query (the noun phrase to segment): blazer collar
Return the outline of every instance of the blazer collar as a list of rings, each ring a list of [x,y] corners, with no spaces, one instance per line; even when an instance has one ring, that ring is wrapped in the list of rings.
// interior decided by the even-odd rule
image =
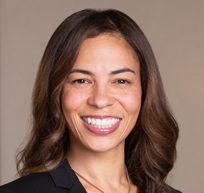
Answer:
[[[59,166],[55,169],[49,172],[54,182],[57,187],[63,187],[61,188],[71,189],[75,182],[79,180],[78,179],[75,174],[73,170],[71,168],[67,160],[65,158],[65,160],[61,162]]]

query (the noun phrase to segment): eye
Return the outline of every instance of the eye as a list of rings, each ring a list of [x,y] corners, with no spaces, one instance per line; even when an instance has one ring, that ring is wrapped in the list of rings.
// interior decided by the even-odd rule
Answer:
[[[91,83],[91,81],[86,79],[78,79],[74,80],[70,83],[75,84],[87,84]]]
[[[123,79],[117,79],[115,82],[115,83],[120,84],[129,84],[130,82],[130,81]]]

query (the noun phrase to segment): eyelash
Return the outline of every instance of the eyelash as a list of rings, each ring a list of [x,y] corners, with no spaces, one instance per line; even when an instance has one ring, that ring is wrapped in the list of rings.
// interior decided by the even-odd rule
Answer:
[[[84,79],[78,79],[74,80],[70,83],[75,84],[86,84],[91,83],[91,81]]]
[[[89,84],[92,82],[90,80],[84,79],[77,79],[70,82],[73,84]],[[115,84],[124,85],[132,83],[128,80],[124,79],[116,79],[118,80],[114,80],[113,83]]]
[[[113,83],[123,84],[121,85],[130,84],[130,81],[129,81],[125,79],[118,79]]]

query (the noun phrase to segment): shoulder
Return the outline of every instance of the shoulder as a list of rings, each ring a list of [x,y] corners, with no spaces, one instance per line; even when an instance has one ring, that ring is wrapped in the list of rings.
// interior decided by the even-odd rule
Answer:
[[[167,186],[167,188],[166,193],[183,193],[175,189],[170,186]]]
[[[36,173],[25,176],[18,179],[14,181],[4,185],[0,187],[0,193],[39,193],[44,193],[51,189],[54,189],[55,187],[55,186],[49,173],[44,172],[46,173]]]
[[[0,186],[0,193],[57,193],[66,193],[68,192],[73,193],[77,192],[78,193],[86,193],[85,189],[83,187],[76,176],[74,172],[71,168],[67,160],[64,160],[56,168],[47,172],[39,173],[34,173],[20,178],[14,181],[9,183],[2,186]]]

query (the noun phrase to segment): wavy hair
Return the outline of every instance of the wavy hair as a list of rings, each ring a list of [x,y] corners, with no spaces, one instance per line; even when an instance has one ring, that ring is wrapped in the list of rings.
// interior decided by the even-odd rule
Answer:
[[[117,10],[112,9],[102,10],[85,9],[71,15],[62,22],[51,37],[46,48],[40,64],[33,92],[32,109],[33,120],[32,129],[29,141],[23,150],[17,155],[17,165],[18,171],[21,176],[37,172],[49,171],[57,166],[66,156],[69,150],[69,135],[68,130],[61,106],[61,97],[62,91],[66,78],[76,59],[79,51],[80,46],[85,39],[95,37],[103,33],[118,34],[126,40],[130,45],[139,59],[140,67],[142,90],[142,104],[140,113],[136,124],[132,131],[126,139],[125,148],[125,159],[132,182],[137,186],[140,193],[159,193],[164,192],[167,187],[165,180],[167,175],[172,168],[176,157],[176,143],[178,136],[178,126],[171,112],[166,99],[157,63],[149,42],[137,24],[127,15]]]

